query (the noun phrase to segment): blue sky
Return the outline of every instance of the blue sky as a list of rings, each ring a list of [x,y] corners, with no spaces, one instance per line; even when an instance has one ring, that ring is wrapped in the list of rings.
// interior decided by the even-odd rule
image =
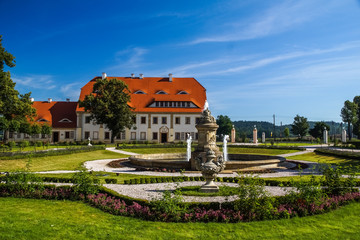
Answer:
[[[340,114],[344,101],[360,94],[360,2],[353,0],[308,0],[294,1],[278,0],[198,1],[194,0],[168,1],[65,1],[38,1],[0,0],[0,33],[3,37],[3,46],[16,57],[16,66],[10,70],[17,89],[22,93],[30,91],[35,100],[45,100],[50,97],[56,100],[70,99],[77,102],[81,87],[94,77],[106,72],[110,76],[128,76],[141,73],[148,77],[167,76],[170,72],[176,77],[195,77],[207,90],[207,96],[213,116],[226,115],[233,120],[256,120],[272,122],[272,115],[276,114],[276,124],[292,122],[297,113],[315,121],[328,120],[341,121]]]

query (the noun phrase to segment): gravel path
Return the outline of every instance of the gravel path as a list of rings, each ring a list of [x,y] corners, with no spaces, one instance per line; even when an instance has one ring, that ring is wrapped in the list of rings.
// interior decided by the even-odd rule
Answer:
[[[105,184],[104,186],[117,192],[120,194],[128,196],[134,198],[148,200],[157,200],[161,199],[163,192],[167,190],[174,190],[178,187],[191,186],[200,186],[204,184],[204,182],[183,182],[179,183],[168,183],[146,184],[127,185],[109,184]],[[226,197],[222,196],[207,197],[195,196],[183,196],[184,202],[220,202],[233,201],[239,198],[236,196],[230,196]],[[265,189],[270,195],[275,196],[286,195],[286,190],[291,188],[274,187],[266,186]],[[215,183],[219,186],[231,186],[235,187],[239,184],[233,183]]]

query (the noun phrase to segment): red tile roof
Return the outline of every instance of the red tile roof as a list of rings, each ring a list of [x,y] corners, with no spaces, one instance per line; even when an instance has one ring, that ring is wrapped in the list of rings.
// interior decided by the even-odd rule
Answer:
[[[33,106],[37,111],[37,116],[35,117],[35,121],[40,122],[41,119],[45,119],[48,124],[54,128],[76,128],[77,124],[77,119],[76,112],[77,102],[64,102],[58,101],[60,102],[52,101],[54,102],[40,101],[33,102]],[[66,121],[68,118],[71,122]],[[60,121],[64,119],[65,121]]]
[[[126,77],[106,77],[109,79],[115,78],[124,81],[128,86],[131,92],[131,102],[128,102],[130,106],[135,108],[134,112],[160,112],[201,112],[206,100],[206,89],[194,78],[177,78],[173,77],[170,83],[169,78],[153,77],[136,78]],[[159,108],[153,107],[152,108],[146,107],[154,101],[189,101],[194,103],[199,108],[179,108],[163,107]],[[85,96],[91,93],[95,82],[99,77],[95,77],[82,88],[81,91],[79,100],[84,100]],[[134,94],[138,89],[146,93],[147,94]],[[76,110],[82,112],[85,110],[78,106]],[[155,94],[159,91],[163,91],[168,94]],[[185,91],[189,94],[177,94],[181,91]]]

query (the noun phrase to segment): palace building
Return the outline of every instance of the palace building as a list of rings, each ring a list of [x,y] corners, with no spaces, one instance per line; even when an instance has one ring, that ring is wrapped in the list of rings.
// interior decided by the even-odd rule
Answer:
[[[161,143],[185,141],[188,133],[195,140],[197,140],[197,130],[195,126],[201,115],[206,99],[206,89],[194,78],[176,78],[171,74],[167,77],[145,77],[141,73],[138,78],[133,74],[128,77],[107,77],[104,72],[102,76],[94,78],[81,88],[79,100],[84,100],[85,96],[91,93],[95,82],[99,78],[117,79],[126,83],[131,93],[131,101],[127,104],[134,108],[134,112],[136,116],[134,128],[127,129],[116,137],[115,142],[128,142],[132,141],[145,142],[154,142]],[[90,138],[93,141],[110,142],[111,138],[111,131],[103,125],[96,124],[90,120],[90,113],[84,111],[84,109],[79,107],[78,102],[72,102],[68,101],[58,102],[52,101],[49,98],[48,101],[34,101],[33,105],[37,110],[36,122],[45,122],[52,126],[52,136],[33,136],[31,140],[39,140],[43,138],[50,137],[52,142],[73,141],[85,141]],[[14,140],[27,138],[30,136],[11,133]]]

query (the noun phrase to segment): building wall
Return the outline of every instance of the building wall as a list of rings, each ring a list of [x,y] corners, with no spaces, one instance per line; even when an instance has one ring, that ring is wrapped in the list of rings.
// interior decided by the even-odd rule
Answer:
[[[135,117],[136,119],[136,123],[134,127],[130,129],[126,129],[120,138],[115,139],[116,142],[142,141],[155,142],[163,142],[162,136],[166,133],[166,142],[174,142],[185,141],[187,137],[186,134],[189,133],[195,141],[197,139],[196,119],[201,117],[200,113],[160,113],[136,113]],[[91,114],[78,112],[78,120],[80,120],[80,124],[78,124],[77,135],[77,141],[83,141],[87,140],[87,136],[90,136],[91,140],[95,141],[110,142],[111,140],[111,131],[104,126],[99,125],[92,122],[86,124],[86,118]],[[109,132],[109,139],[105,139],[106,132]],[[97,139],[93,138],[98,135]],[[81,139],[78,139],[80,134]],[[180,120],[180,123],[176,122]]]

